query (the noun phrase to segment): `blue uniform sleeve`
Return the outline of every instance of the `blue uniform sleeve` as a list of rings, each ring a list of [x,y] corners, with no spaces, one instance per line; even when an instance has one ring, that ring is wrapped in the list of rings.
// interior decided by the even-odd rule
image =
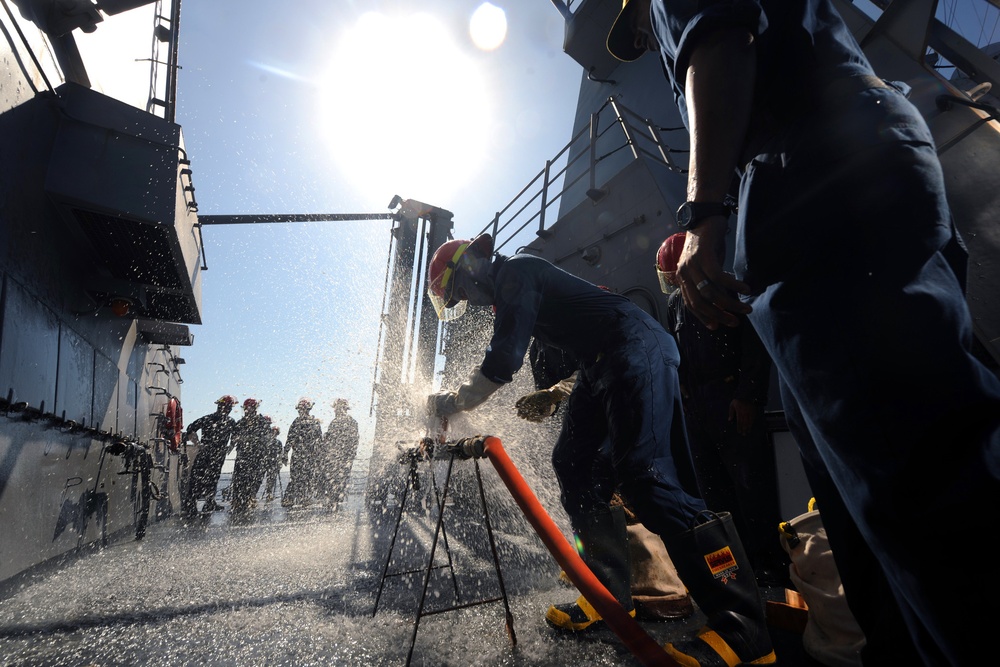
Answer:
[[[493,334],[480,369],[486,378],[497,383],[511,382],[514,374],[522,367],[542,301],[542,287],[539,274],[522,271],[508,265],[503,268],[496,277],[495,288],[495,304],[496,310]]]
[[[651,12],[664,63],[676,85],[683,89],[690,54],[705,34],[721,27],[743,27],[756,37],[767,27],[767,21],[759,3],[753,0],[666,0],[653,3]]]
[[[198,431],[204,428],[209,421],[209,416],[204,416],[195,420],[189,424],[185,430],[185,434],[189,435]]]

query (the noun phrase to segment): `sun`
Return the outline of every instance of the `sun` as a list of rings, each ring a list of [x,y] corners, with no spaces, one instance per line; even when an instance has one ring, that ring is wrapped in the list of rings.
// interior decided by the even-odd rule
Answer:
[[[507,31],[506,15],[504,10],[488,2],[484,2],[475,10],[470,19],[469,33],[474,44],[479,48],[485,51],[490,51],[499,47],[505,39]]]
[[[427,14],[393,15],[371,12],[362,16],[351,30],[339,37],[320,97],[319,121],[330,157],[341,176],[366,197],[382,198],[387,193],[397,193],[447,208],[449,198],[470,184],[484,163],[494,122],[487,81],[481,68],[461,50],[439,20]]]

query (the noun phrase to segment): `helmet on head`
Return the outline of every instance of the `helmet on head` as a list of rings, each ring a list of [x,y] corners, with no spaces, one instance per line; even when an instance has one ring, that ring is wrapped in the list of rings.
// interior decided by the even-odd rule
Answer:
[[[489,257],[493,251],[493,237],[484,233],[471,240],[462,240],[458,239],[447,241],[437,249],[431,259],[428,272],[428,295],[440,320],[447,321],[456,319],[466,312],[467,301],[458,299],[454,293],[455,287],[455,272],[466,253],[470,251]]]
[[[225,406],[230,408],[234,406],[238,401],[234,396],[230,395],[224,395],[215,401],[215,403],[220,406]]]
[[[256,409],[260,405],[261,401],[257,399],[253,398],[247,398],[243,403],[243,409],[245,410],[251,408]]]
[[[296,405],[297,410],[310,410],[314,407],[314,402],[307,398],[301,398]]]
[[[669,294],[677,288],[672,282],[686,238],[686,232],[679,232],[665,239],[657,252],[656,267],[661,289],[664,293]]]
[[[337,398],[332,405],[336,411],[350,410],[350,406],[348,401],[343,398]]]

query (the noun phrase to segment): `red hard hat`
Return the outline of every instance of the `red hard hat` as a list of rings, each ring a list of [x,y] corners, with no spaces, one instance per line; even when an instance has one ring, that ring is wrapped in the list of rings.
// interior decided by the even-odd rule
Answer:
[[[657,267],[660,271],[669,272],[676,271],[679,259],[684,246],[686,236],[686,232],[679,232],[665,239],[661,245],[657,253]]]
[[[229,395],[224,395],[215,401],[216,404],[221,405],[232,406],[238,402],[235,396]]]
[[[674,288],[670,280],[672,274],[676,272],[678,264],[684,245],[686,236],[686,232],[679,232],[664,240],[657,252],[656,267],[661,289],[665,293],[670,293]]]
[[[446,242],[437,249],[431,259],[428,271],[428,294],[440,319],[445,321],[455,319],[463,314],[467,303],[455,298],[453,294],[454,286],[454,273],[462,256],[470,249],[488,255],[493,253],[493,238],[488,234],[484,233],[471,240],[454,239]]]
[[[259,406],[261,402],[257,399],[253,398],[247,398],[243,403],[243,409],[247,409],[249,407],[255,408]]]

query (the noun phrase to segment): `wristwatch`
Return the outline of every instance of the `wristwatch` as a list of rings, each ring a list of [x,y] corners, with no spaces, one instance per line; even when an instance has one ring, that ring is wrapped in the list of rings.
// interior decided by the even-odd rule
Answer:
[[[727,217],[731,214],[732,210],[731,206],[727,203],[715,202],[699,202],[685,201],[678,209],[676,213],[676,221],[678,226],[681,230],[686,231],[696,228],[701,221],[706,218],[718,215],[722,215]]]

